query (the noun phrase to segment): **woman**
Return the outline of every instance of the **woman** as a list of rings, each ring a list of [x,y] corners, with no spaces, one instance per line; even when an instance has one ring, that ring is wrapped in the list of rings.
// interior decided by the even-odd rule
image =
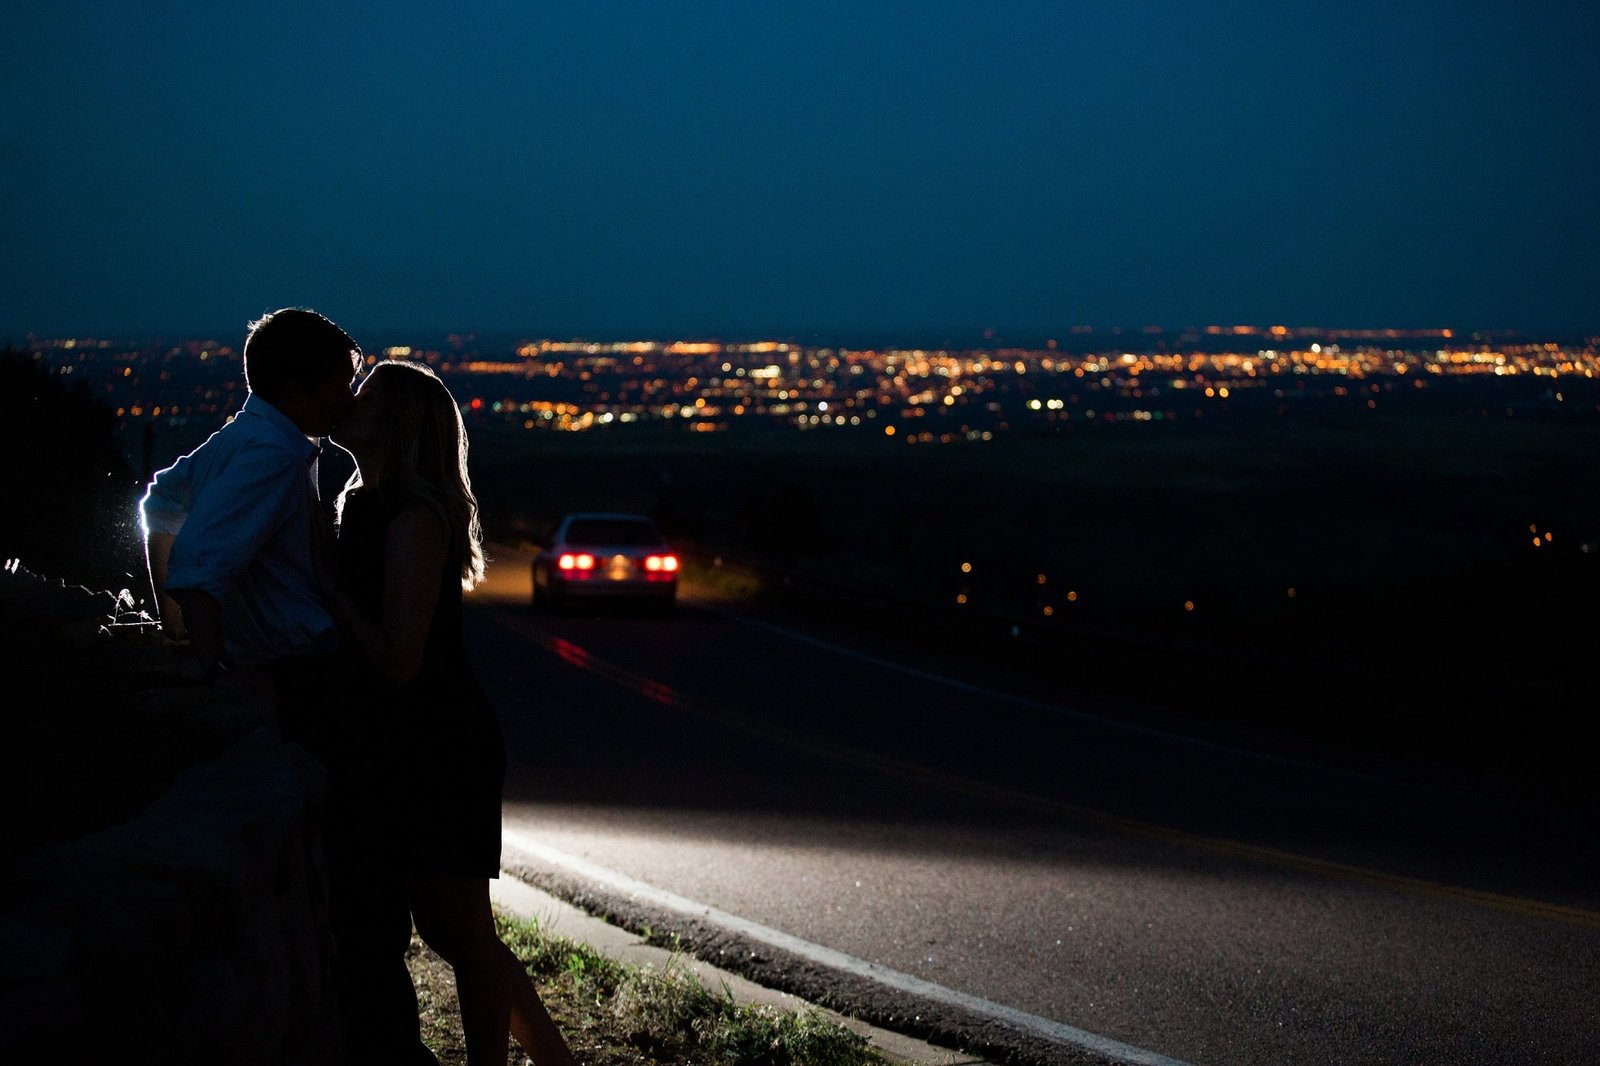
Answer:
[[[405,821],[400,861],[407,874],[407,894],[416,931],[454,969],[469,1062],[504,1064],[509,1032],[540,1066],[576,1063],[528,976],[495,931],[487,882],[498,875],[504,754],[495,713],[470,670],[462,640],[461,593],[483,579],[484,566],[476,504],[467,471],[467,442],[458,407],[442,381],[424,365],[389,360],[376,366],[359,390],[354,409],[331,438],[354,457],[357,468],[341,499],[336,562],[326,580],[327,601],[359,656],[363,691],[372,699],[365,716],[382,735],[373,737],[372,750],[392,752],[383,771]]]

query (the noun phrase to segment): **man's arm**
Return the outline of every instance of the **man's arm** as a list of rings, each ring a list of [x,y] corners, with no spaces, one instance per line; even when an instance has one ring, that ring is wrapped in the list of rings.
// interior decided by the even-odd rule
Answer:
[[[146,534],[145,543],[146,558],[153,598],[163,630],[171,640],[187,640],[187,632],[183,612],[177,601],[165,591],[168,562],[175,534],[152,531]]]
[[[140,519],[152,596],[151,603],[167,636],[174,640],[188,639],[181,609],[166,589],[170,554],[174,542],[192,504],[191,455],[156,473],[139,504]]]
[[[162,568],[161,586],[167,603],[173,600],[197,661],[211,678],[226,660],[222,604],[228,600],[234,576],[248,567],[274,532],[295,515],[294,502],[306,476],[304,462],[290,451],[265,445],[247,445],[228,457],[226,477],[214,479],[205,492],[194,497],[180,528],[164,546],[171,551]],[[151,530],[152,582],[163,547],[155,544],[154,533],[164,530],[146,521]]]

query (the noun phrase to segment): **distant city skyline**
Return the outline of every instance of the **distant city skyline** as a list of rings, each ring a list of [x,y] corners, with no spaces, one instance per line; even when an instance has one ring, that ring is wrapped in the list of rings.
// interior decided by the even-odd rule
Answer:
[[[319,308],[360,337],[467,332],[531,337],[930,338],[1010,337],[1031,344],[1085,323],[1101,330],[1239,324],[1575,335],[1600,331],[1600,78],[1600,7],[1582,2],[1377,3],[1069,4],[640,2],[446,5],[404,0],[376,9],[304,2],[125,6],[75,0],[19,0],[0,11],[10,61],[0,71],[0,336],[241,336],[249,319],[287,304]]]
[[[1079,427],[1125,424],[1235,426],[1306,417],[1384,417],[1470,412],[1484,418],[1555,418],[1589,423],[1600,410],[1600,339],[1570,346],[1540,342],[1483,344],[1430,335],[1320,341],[1282,327],[1265,335],[1218,331],[1213,345],[1175,345],[1168,351],[1138,353],[1138,345],[1107,346],[1095,352],[1057,348],[967,350],[905,347],[849,348],[782,343],[536,341],[488,350],[459,336],[460,347],[367,346],[368,359],[399,358],[424,362],[443,373],[473,427],[516,432],[623,432],[648,425],[694,433],[780,429],[878,435],[909,444],[963,444]],[[59,378],[77,383],[109,408],[131,466],[152,471],[200,441],[245,401],[239,343],[212,340],[144,345],[66,340],[31,342],[31,354]]]

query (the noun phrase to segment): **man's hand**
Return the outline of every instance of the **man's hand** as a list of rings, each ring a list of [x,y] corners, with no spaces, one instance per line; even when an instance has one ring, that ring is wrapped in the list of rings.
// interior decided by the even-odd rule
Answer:
[[[222,633],[220,617],[220,603],[208,594],[197,590],[183,589],[172,592],[188,624],[189,638],[194,657],[210,681],[214,665],[224,660]]]

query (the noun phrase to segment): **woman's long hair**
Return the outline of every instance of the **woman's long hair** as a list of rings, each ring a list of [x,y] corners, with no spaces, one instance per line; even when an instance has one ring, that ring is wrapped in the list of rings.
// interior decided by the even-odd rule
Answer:
[[[477,502],[471,488],[467,462],[468,442],[458,405],[446,386],[430,368],[417,362],[389,360],[378,363],[370,373],[382,376],[383,452],[375,483],[366,486],[387,506],[396,507],[418,502],[436,513],[446,525],[454,564],[460,567],[462,589],[471,589],[484,578],[485,566]],[[359,470],[345,490],[363,485]]]

